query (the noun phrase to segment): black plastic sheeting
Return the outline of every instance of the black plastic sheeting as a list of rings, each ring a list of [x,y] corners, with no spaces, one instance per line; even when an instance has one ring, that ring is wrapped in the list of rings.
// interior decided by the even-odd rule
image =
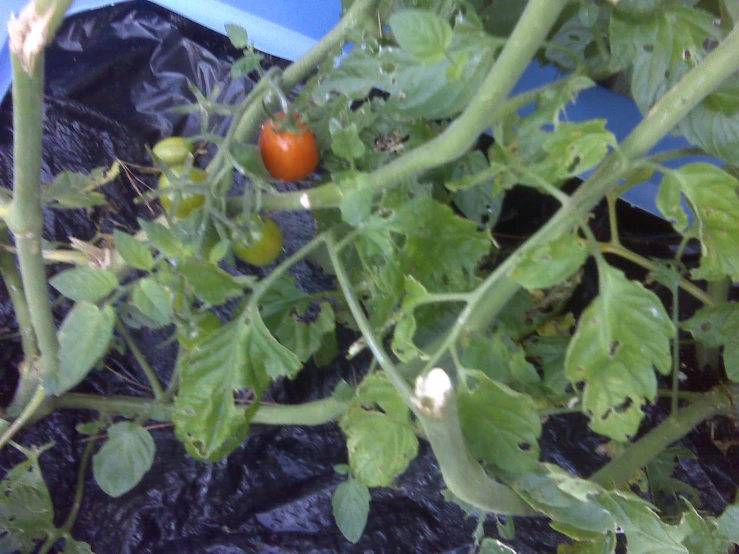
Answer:
[[[316,427],[254,427],[247,441],[222,463],[203,464],[188,457],[169,427],[152,430],[158,448],[153,468],[133,491],[115,500],[101,492],[88,470],[84,500],[72,534],[99,554],[357,553],[471,553],[476,521],[442,499],[443,480],[427,444],[394,489],[373,490],[369,522],[361,541],[355,546],[345,541],[333,522],[331,503],[332,491],[343,480],[332,467],[346,461],[345,440],[336,424]],[[239,102],[254,83],[229,79],[229,63],[237,53],[224,37],[152,5],[137,2],[70,17],[47,55],[47,78],[43,175],[46,180],[62,170],[88,171],[118,158],[138,164],[150,164],[144,146],[171,134],[191,135],[200,132],[198,118],[170,114],[167,109],[193,100],[186,83],[192,82],[208,93],[220,82],[222,102]],[[94,418],[93,413],[67,411],[54,414],[17,437],[22,444],[40,445],[53,440],[57,446],[41,458],[44,473],[54,501],[58,524],[63,523],[73,499],[78,466],[84,446],[74,425]],[[99,230],[110,233],[115,226],[134,230],[137,217],[152,217],[146,206],[134,204],[137,193],[126,178],[121,178],[103,188],[114,208],[46,212],[45,239],[63,241],[73,237],[89,240]],[[739,478],[739,471],[713,444],[705,426],[689,435],[684,444],[699,454],[698,460],[681,460],[677,475],[702,491],[703,506],[717,514],[733,497]],[[589,475],[606,460],[593,454],[601,440],[588,433],[584,417],[564,416],[546,423],[541,440],[543,457],[577,474]],[[367,357],[351,361],[341,360],[324,369],[307,367],[296,380],[277,383],[270,393],[277,402],[297,403],[328,396],[341,378],[353,383],[366,369]],[[500,232],[527,234],[553,212],[544,200],[533,209],[529,193],[514,193],[506,200]],[[552,532],[544,518],[517,520],[517,538],[509,543],[520,554],[554,553],[561,537]],[[669,246],[661,245],[655,234],[668,234],[671,230],[641,211],[623,206],[626,230],[656,253],[669,254]],[[174,347],[161,347],[166,331],[133,334],[157,372],[166,380],[174,360]],[[23,357],[19,343],[8,339],[0,344],[0,401],[9,403],[17,378],[15,367]],[[12,170],[12,108],[9,94],[0,108],[0,184],[10,187]],[[308,213],[285,213],[277,215],[286,237],[286,249],[293,252],[310,239],[315,225]],[[105,394],[141,395],[143,391],[105,371],[92,374],[77,390]],[[300,287],[315,291],[332,284],[320,271],[304,262],[294,269]],[[145,383],[134,359],[112,353],[107,362],[114,370]],[[0,329],[14,330],[16,326],[5,288],[0,287]],[[0,453],[0,466],[4,472],[21,459],[11,448]],[[592,297],[595,281],[590,277],[579,292],[583,302]],[[350,332],[339,331],[340,344],[346,346],[356,339]],[[493,520],[485,524],[486,536],[497,536]],[[664,416],[661,408],[653,407],[650,414],[654,422]],[[607,229],[601,214],[595,228]],[[268,58],[267,65],[284,64],[281,60]]]

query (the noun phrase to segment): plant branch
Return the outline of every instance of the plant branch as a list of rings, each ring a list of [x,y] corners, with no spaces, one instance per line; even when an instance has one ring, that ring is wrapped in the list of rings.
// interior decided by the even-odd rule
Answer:
[[[120,319],[116,319],[115,327],[121,335],[137,361],[147,378],[150,384],[155,397],[158,401],[164,394],[164,390],[155,372],[138,347],[123,323]]]
[[[164,404],[151,399],[135,397],[117,396],[106,397],[94,395],[74,393],[69,393],[50,400],[50,410],[63,409],[81,409],[94,410],[102,413],[117,414],[147,414],[150,419],[158,421],[171,421],[174,408],[172,404]],[[261,403],[255,415],[251,421],[256,424],[275,425],[322,425],[336,420],[346,412],[347,404],[330,397],[325,399],[294,405],[272,405]]]
[[[38,386],[34,394],[17,419],[16,418],[0,437],[0,451],[30,420],[34,417],[36,413],[43,405],[46,395],[43,386]]]
[[[681,438],[702,422],[717,415],[731,415],[733,411],[732,397],[726,391],[718,389],[704,394],[678,413],[669,417],[639,440],[631,445],[625,452],[602,468],[590,477],[591,481],[606,488],[613,489],[618,488],[625,484],[632,475],[671,444]]]
[[[0,274],[9,294],[20,332],[25,361],[38,355],[38,347],[28,306],[25,296],[21,277],[12,254],[3,247],[9,244],[10,238],[7,230],[0,223]]]
[[[606,243],[599,243],[600,251],[604,254],[615,254],[644,268],[652,272],[657,271],[658,265],[618,244]],[[687,280],[681,277],[679,285],[683,290],[707,306],[715,305],[714,300],[704,291],[694,284]]]
[[[82,457],[77,477],[77,484],[73,504],[68,516],[60,530],[61,534],[66,534],[70,533],[79,512],[84,493],[85,479],[86,473],[95,443],[91,441],[86,444]]]

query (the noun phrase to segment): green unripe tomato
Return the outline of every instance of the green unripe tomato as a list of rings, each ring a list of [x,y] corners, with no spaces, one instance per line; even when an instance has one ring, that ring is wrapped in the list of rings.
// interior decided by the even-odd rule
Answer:
[[[174,203],[175,196],[170,194],[165,194],[160,196],[160,201],[164,209],[172,215],[179,218],[186,218],[191,212],[205,204],[205,195],[187,192],[182,192],[175,213],[171,214],[171,208]],[[201,183],[206,181],[207,177],[207,173],[199,168],[191,168],[189,175],[189,179],[194,183]],[[163,174],[159,180],[159,189],[165,189],[171,185],[168,178]],[[182,166],[176,166],[171,168],[173,173],[179,177],[183,170]]]
[[[261,223],[255,222],[252,232],[252,239],[251,243],[237,239],[232,242],[232,248],[234,255],[243,261],[252,265],[261,267],[275,262],[282,252],[283,240],[283,235],[277,223],[273,220],[269,218],[264,218]]]
[[[209,311],[203,313],[197,318],[191,322],[190,326],[179,336],[179,342],[186,348],[191,349],[198,344],[202,342],[211,335],[223,326],[222,322],[215,313]]]
[[[175,136],[166,138],[160,141],[152,148],[152,152],[162,161],[169,166],[183,165],[190,154],[194,153],[194,146],[191,141],[183,137]]]

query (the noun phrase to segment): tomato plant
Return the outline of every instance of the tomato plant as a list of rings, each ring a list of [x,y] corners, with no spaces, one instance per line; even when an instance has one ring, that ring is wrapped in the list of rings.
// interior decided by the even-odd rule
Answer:
[[[250,240],[241,239],[237,239],[232,245],[234,255],[243,261],[256,266],[264,266],[269,265],[276,261],[282,251],[283,241],[283,236],[279,225],[273,220],[269,218],[265,218],[261,220],[253,220],[251,227]]]
[[[48,0],[44,17],[29,9],[11,27],[16,119],[14,189],[0,195],[0,273],[12,300],[24,354],[18,391],[0,426],[0,447],[14,447],[27,459],[5,474],[0,497],[0,545],[25,552],[50,551],[61,538],[67,551],[90,551],[70,536],[90,459],[96,485],[113,498],[133,490],[152,466],[157,447],[146,422],[169,425],[190,456],[205,462],[221,461],[247,440],[251,425],[337,425],[346,439],[346,463],[335,466],[342,479],[331,500],[336,525],[360,550],[374,490],[397,486],[426,441],[439,467],[438,474],[423,478],[444,488],[444,498],[481,522],[472,539],[481,552],[513,552],[515,529],[524,518],[541,518],[556,536],[557,552],[612,554],[616,552],[729,553],[739,541],[739,503],[724,497],[720,506],[701,505],[701,494],[675,469],[686,450],[669,447],[709,421],[736,422],[739,393],[739,182],[738,178],[739,12],[731,2],[530,0],[513,9],[507,0],[396,1],[346,0],[343,21],[301,60],[283,70],[263,68],[245,30],[229,24],[226,33],[244,57],[234,63],[233,78],[258,70],[263,80],[236,106],[225,106],[196,88],[189,112],[200,116],[203,139],[214,153],[206,171],[194,168],[179,191],[160,195],[168,217],[138,219],[140,229],[63,245],[42,242],[44,209],[94,208],[107,202],[100,188],[116,179],[115,169],[61,174],[39,192],[43,102],[43,49],[36,38],[52,36],[70,1]],[[102,414],[79,428],[103,441],[88,441],[79,472],[78,500],[68,523],[59,528],[38,459],[47,446],[28,445],[18,432],[55,410],[69,407]],[[331,396],[289,406],[261,401],[267,392],[305,369],[363,353],[368,361],[353,384],[341,383]],[[621,140],[612,119],[582,117],[571,105],[606,76],[625,80],[642,120]],[[147,380],[147,396],[126,398],[74,392],[95,368],[103,368],[111,349],[130,351]],[[655,208],[674,232],[668,247],[646,252],[631,244],[619,207],[623,195],[638,188],[653,196]],[[504,199],[523,190],[557,206],[527,237],[500,232]],[[228,249],[253,266],[271,265],[282,253],[282,230],[266,213],[309,211],[317,231],[271,269],[256,274],[227,257]],[[139,332],[177,344],[177,356],[159,373],[137,343]],[[552,451],[559,430],[578,424],[583,433],[582,466]],[[536,89],[511,94],[531,62],[554,66],[559,77]],[[297,285],[295,276],[308,264],[330,275],[321,291]],[[304,180],[319,164],[320,143],[322,180],[308,190],[268,182]],[[287,95],[306,121],[265,120],[275,109],[287,109]],[[680,134],[690,146],[660,150],[653,150],[669,133]],[[203,196],[187,189],[213,175],[207,205]],[[188,162],[188,146],[155,155]],[[496,532],[483,525],[489,516],[507,518]],[[731,445],[715,456],[729,467],[735,452]],[[46,263],[66,265],[46,281]],[[340,327],[353,338],[351,344],[338,344]],[[354,44],[339,60],[333,56],[347,41]],[[213,121],[230,126],[215,137]],[[64,302],[50,303],[49,287]]]
[[[201,194],[189,192],[180,192],[178,199],[176,194],[168,193],[160,196],[160,201],[163,208],[170,213],[176,201],[176,206],[173,216],[180,218],[184,218],[191,214],[193,210],[197,209],[204,205],[205,201],[205,196]],[[189,180],[196,184],[203,183],[207,180],[207,173],[199,168],[192,168],[188,174]],[[160,178],[158,184],[159,189],[163,190],[171,187],[171,183],[164,173]],[[180,177],[184,168],[181,166],[176,166],[171,169],[175,176]]]
[[[303,180],[317,169],[319,162],[319,153],[315,136],[306,123],[298,123],[296,129],[292,130],[282,127],[276,120],[271,119],[262,126],[258,141],[262,159],[266,168],[274,178],[290,182]],[[280,112],[275,117],[280,120],[284,120],[284,113]],[[300,117],[295,113],[296,120]]]

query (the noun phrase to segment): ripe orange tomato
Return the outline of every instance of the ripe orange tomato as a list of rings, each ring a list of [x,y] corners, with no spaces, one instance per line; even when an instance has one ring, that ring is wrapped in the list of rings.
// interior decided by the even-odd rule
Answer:
[[[274,120],[268,120],[262,127],[259,138],[259,146],[263,162],[270,174],[275,178],[290,182],[294,182],[304,179],[316,169],[319,163],[319,154],[315,136],[305,123],[300,123],[297,127],[298,132],[283,130]],[[284,119],[284,113],[280,112],[275,116],[279,119]]]
[[[277,223],[273,220],[269,218],[264,218],[260,225],[255,225],[252,237],[252,242],[248,243],[242,240],[234,240],[232,243],[232,249],[235,256],[248,263],[255,266],[266,266],[276,261],[282,251],[283,241],[283,235]]]

